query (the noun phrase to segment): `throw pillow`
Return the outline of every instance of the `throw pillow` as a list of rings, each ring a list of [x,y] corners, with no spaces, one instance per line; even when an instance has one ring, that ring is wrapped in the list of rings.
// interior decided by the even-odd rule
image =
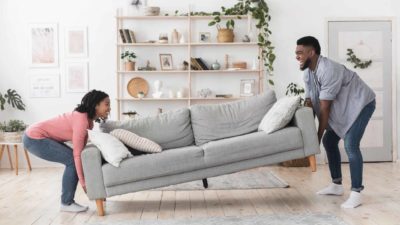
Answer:
[[[162,151],[162,150],[161,146],[154,142],[146,138],[142,137],[139,136],[134,133],[127,130],[121,129],[114,129],[110,134],[117,138],[121,141],[128,146],[133,148],[139,151],[150,153],[158,153]]]
[[[277,101],[267,113],[262,120],[258,128],[259,131],[262,130],[269,134],[282,128],[286,126],[291,120],[296,110],[300,103],[300,96],[296,96],[294,97],[284,97]]]
[[[88,135],[90,140],[100,151],[103,157],[107,162],[116,167],[119,167],[121,161],[126,158],[128,157],[132,157],[132,155],[124,145],[122,142],[121,142],[115,137],[109,134],[90,130],[88,130]]]

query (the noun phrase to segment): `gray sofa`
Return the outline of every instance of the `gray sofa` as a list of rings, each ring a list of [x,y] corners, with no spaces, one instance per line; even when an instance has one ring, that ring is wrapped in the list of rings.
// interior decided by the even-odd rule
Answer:
[[[314,154],[319,153],[319,147],[313,115],[311,108],[299,108],[296,112],[292,121],[287,127],[270,134],[257,131],[258,126],[264,116],[276,101],[275,93],[271,90],[263,94],[243,100],[234,102],[210,105],[196,105],[186,108],[161,114],[155,117],[149,117],[137,120],[119,121],[108,121],[101,126],[106,133],[118,128],[126,129],[156,142],[164,149],[161,153],[149,154],[137,156],[123,160],[118,168],[107,163],[103,163],[100,151],[95,146],[88,146],[82,153],[82,160],[87,189],[87,195],[90,200],[96,200],[97,208],[99,216],[104,215],[103,202],[107,197],[133,192],[150,189],[237,172],[243,170],[300,158],[309,157],[312,170],[316,170]]]

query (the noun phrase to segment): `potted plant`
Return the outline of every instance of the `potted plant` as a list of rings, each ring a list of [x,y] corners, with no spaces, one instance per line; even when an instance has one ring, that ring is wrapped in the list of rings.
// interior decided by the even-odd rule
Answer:
[[[130,51],[127,50],[127,51],[121,53],[121,59],[125,61],[124,63],[125,67],[125,71],[134,71],[135,69],[135,63],[134,58],[135,60],[136,56],[134,52]]]
[[[218,42],[233,42],[234,40],[234,31],[233,33],[235,23],[233,19],[228,19],[226,23],[226,28],[220,28],[222,27],[218,24],[221,22],[221,14],[218,12],[214,12],[215,16],[213,20],[207,25],[211,26],[216,25],[218,32],[217,38]]]
[[[138,92],[137,96],[140,100],[141,99],[145,97],[145,93],[143,91],[139,91],[141,92]]]
[[[0,123],[0,129],[3,133],[3,140],[6,142],[21,142],[22,140],[22,135],[27,126],[22,120],[10,120],[7,122]]]
[[[9,89],[8,89],[6,93],[2,94],[1,92],[0,95],[0,111],[6,110],[5,109],[6,103],[12,107],[22,111],[25,110],[25,105],[22,101],[21,97],[15,90]],[[9,135],[4,133],[6,132],[12,132],[9,130],[14,130],[19,127],[13,121],[11,124],[11,128],[5,121],[2,125],[0,122],[0,140],[4,139],[5,134],[6,136]]]

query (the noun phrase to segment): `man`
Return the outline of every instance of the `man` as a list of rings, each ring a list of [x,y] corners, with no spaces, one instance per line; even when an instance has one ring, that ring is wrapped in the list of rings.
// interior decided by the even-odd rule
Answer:
[[[321,48],[317,39],[311,36],[307,36],[297,40],[296,54],[296,58],[300,63],[300,68],[304,73],[306,105],[312,107],[319,120],[318,135],[319,144],[322,141],[327,154],[332,183],[325,188],[317,192],[317,194],[326,195],[343,195],[344,191],[342,184],[341,159],[338,144],[340,139],[343,139],[346,152],[349,160],[351,179],[351,192],[349,198],[340,206],[343,208],[354,208],[362,204],[361,191],[365,188],[362,184],[363,160],[360,148],[360,142],[366,127],[375,109],[375,95],[372,89],[363,82],[357,74],[340,64],[320,55]]]

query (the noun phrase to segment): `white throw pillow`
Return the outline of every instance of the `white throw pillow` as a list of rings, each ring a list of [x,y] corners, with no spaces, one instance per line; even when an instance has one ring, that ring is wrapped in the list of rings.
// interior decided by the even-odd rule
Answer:
[[[262,130],[269,134],[282,128],[286,126],[291,120],[296,110],[300,103],[300,96],[293,97],[284,97],[278,100],[273,106],[267,113],[262,120],[258,128],[259,131]]]
[[[120,141],[115,137],[109,134],[96,131],[88,130],[88,135],[91,142],[98,147],[103,157],[107,162],[116,167],[119,167],[121,161],[126,158],[128,157],[132,157],[132,155],[122,142]]]
[[[130,147],[135,149],[139,151],[150,153],[158,153],[162,151],[162,150],[161,146],[154,142],[146,138],[142,137],[139,136],[134,133],[127,130],[121,129],[114,129],[110,134],[114,136],[124,143]]]

